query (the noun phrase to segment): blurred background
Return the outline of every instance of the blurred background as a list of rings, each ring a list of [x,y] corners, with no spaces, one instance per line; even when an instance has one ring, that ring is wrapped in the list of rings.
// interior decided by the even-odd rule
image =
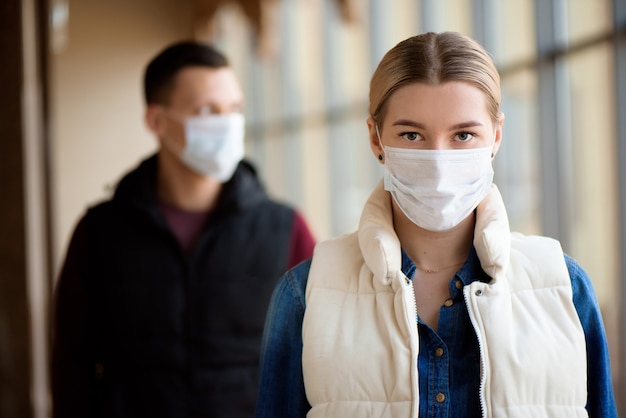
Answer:
[[[56,277],[73,228],[87,207],[109,196],[120,176],[157,148],[143,122],[142,76],[146,62],[170,42],[191,38],[213,41],[230,59],[246,91],[246,154],[255,163],[270,194],[297,207],[307,218],[318,240],[355,230],[362,205],[383,172],[369,149],[366,126],[369,79],[382,54],[406,37],[426,31],[455,30],[471,36],[488,48],[501,72],[505,118],[503,144],[495,161],[496,181],[507,204],[512,228],[525,233],[547,235],[561,240],[564,250],[579,261],[593,280],[605,322],[611,351],[615,393],[622,414],[626,413],[626,312],[624,308],[626,255],[626,0],[71,0],[4,0],[0,1],[0,325],[0,416],[4,418],[48,417],[49,405],[50,306]]]

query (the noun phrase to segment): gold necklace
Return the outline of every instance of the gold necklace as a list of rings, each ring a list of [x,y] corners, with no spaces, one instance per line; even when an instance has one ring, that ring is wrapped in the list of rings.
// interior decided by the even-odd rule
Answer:
[[[416,268],[417,269],[423,272],[428,273],[437,273],[439,272],[450,268],[456,266],[463,264],[466,261],[462,261],[450,265],[438,268],[425,268],[421,267],[416,264],[414,264]]]

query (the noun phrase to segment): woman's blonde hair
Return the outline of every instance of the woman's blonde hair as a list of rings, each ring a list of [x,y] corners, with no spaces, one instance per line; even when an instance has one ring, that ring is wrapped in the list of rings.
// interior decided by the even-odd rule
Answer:
[[[409,38],[399,43],[385,54],[374,73],[370,82],[369,107],[370,114],[379,127],[383,122],[386,115],[388,98],[398,89],[408,84],[421,83],[436,85],[450,81],[460,81],[469,83],[484,92],[487,99],[488,110],[494,122],[499,119],[501,94],[499,74],[490,56],[482,46],[467,36],[454,32],[433,33],[429,32]]]

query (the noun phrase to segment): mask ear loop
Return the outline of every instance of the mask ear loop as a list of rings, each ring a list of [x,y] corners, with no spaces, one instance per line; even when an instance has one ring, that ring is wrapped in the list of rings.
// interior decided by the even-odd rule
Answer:
[[[491,146],[490,144],[491,150],[490,158],[493,159],[495,155],[494,149],[496,137],[496,132],[494,132],[494,141],[493,139]]]
[[[492,160],[495,156],[495,153],[494,148],[496,140],[497,131],[497,129],[495,133],[494,131],[494,139],[491,145],[492,149],[491,156]],[[500,117],[502,117],[502,113],[500,113]],[[499,121],[501,119],[498,119],[498,123]]]
[[[377,124],[375,124],[375,128],[380,147],[383,149],[384,149],[381,139],[379,129]],[[383,162],[384,158],[381,152],[379,155],[378,153],[378,159],[379,161]]]

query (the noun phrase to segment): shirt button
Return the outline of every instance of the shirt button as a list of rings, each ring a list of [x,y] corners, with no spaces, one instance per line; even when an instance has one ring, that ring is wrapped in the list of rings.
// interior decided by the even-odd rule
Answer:
[[[452,299],[448,299],[444,302],[444,306],[447,307],[449,307],[453,305],[453,303]]]
[[[443,356],[444,352],[444,349],[440,347],[438,347],[435,351],[435,355],[436,357],[440,357]]]
[[[444,394],[440,392],[436,395],[436,400],[438,403],[442,403],[444,402],[446,398]]]
[[[463,286],[463,284],[461,280],[457,280],[455,283],[455,287],[460,290]]]

